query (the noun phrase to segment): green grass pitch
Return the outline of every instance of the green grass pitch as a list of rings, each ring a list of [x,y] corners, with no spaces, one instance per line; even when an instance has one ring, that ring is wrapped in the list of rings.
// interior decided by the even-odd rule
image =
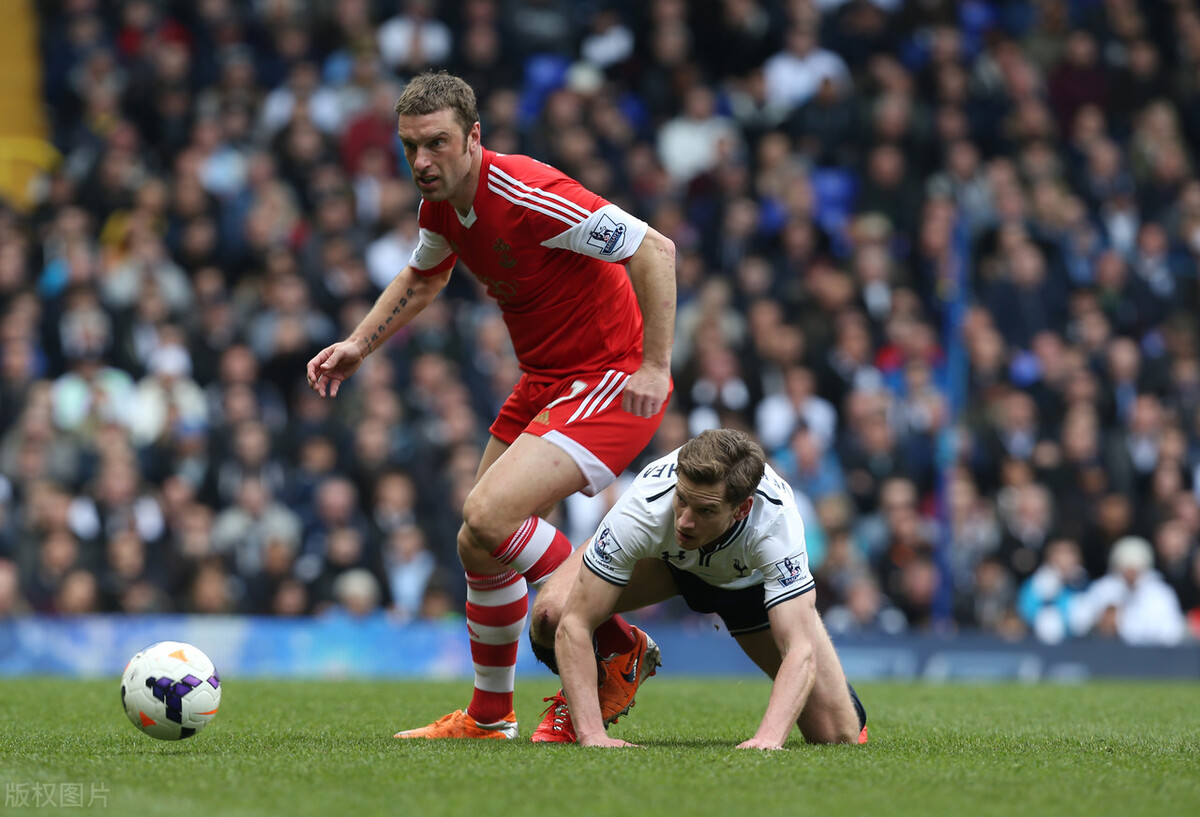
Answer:
[[[526,817],[622,815],[828,815],[997,815],[1176,815],[1200,813],[1200,683],[1106,682],[1072,686],[856,684],[868,710],[871,741],[864,747],[807,746],[794,734],[785,751],[764,753],[732,748],[752,733],[770,688],[766,680],[655,678],[644,687],[632,715],[613,727],[613,733],[644,746],[637,750],[601,750],[527,742],[555,678],[518,678],[521,741],[430,742],[393,740],[393,731],[422,724],[466,703],[470,682],[225,681],[221,713],[204,732],[189,741],[159,742],[137,733],[118,706],[118,681],[0,680],[0,785],[6,796],[0,815],[95,812],[119,815],[335,815],[520,815]],[[45,794],[66,783],[83,792],[84,808],[18,799],[40,783]]]

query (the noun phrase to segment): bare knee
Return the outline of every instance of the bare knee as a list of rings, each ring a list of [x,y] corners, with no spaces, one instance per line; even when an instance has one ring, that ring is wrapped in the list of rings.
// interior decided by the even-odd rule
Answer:
[[[842,723],[834,727],[831,734],[831,740],[827,741],[828,743],[847,744],[857,745],[859,740],[860,730],[856,720],[853,724],[849,725]]]
[[[457,541],[457,551],[461,562],[465,570],[469,573],[492,574],[498,569],[503,570],[504,566],[491,555],[491,549],[480,542],[467,525],[463,524],[459,530]]]
[[[555,636],[561,614],[561,610],[554,605],[544,603],[540,592],[534,604],[530,619],[530,638],[537,643],[553,647],[555,640]]]
[[[800,724],[802,735],[809,744],[857,744],[860,730],[857,725],[857,719],[850,721],[836,713],[830,712],[806,722],[802,717]]]
[[[465,549],[483,550],[490,554],[503,544],[506,539],[520,526],[520,520],[509,520],[509,514],[490,497],[482,492],[477,487],[468,494],[463,507],[463,527],[460,532],[458,541],[460,556]]]
[[[531,638],[548,646],[553,646],[556,632],[573,582],[576,570],[570,569],[574,563],[570,561],[556,571],[539,591],[534,602],[531,618]],[[578,556],[573,554],[572,560],[577,560]]]

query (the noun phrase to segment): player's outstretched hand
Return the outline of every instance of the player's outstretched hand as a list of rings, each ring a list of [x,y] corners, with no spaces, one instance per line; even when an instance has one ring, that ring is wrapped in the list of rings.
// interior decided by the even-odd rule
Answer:
[[[783,747],[772,742],[756,738],[752,738],[739,744],[736,748],[741,749],[779,750],[781,750]]]
[[[621,748],[625,747],[634,748],[642,748],[638,745],[619,739],[604,736],[592,740],[586,741],[580,740],[579,743],[584,746],[591,746],[605,748]]]
[[[643,366],[633,373],[627,382],[622,394],[622,408],[627,412],[640,417],[654,417],[662,408],[670,389],[670,373],[668,369],[654,369]]]
[[[307,378],[309,386],[320,396],[336,397],[342,383],[359,368],[364,359],[363,351],[357,342],[345,340],[326,347],[307,363]]]

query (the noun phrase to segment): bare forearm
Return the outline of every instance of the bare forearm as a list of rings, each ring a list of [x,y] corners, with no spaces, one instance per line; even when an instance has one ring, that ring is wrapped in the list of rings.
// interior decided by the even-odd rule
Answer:
[[[440,276],[424,277],[416,274],[410,267],[406,268],[394,278],[380,295],[371,309],[347,339],[356,342],[363,350],[364,356],[375,350],[429,304],[445,285],[449,273]]]
[[[795,650],[785,657],[774,681],[766,710],[754,738],[777,747],[783,746],[792,728],[796,723],[815,683],[816,674],[812,650]]]
[[[629,262],[629,272],[643,317],[643,365],[665,370],[669,369],[675,324],[676,294],[675,249],[673,242],[652,230]]]
[[[566,616],[560,623],[556,634],[555,647],[561,680],[579,743],[586,745],[595,738],[603,737],[605,733],[596,690],[598,686],[595,657],[592,645],[592,632],[584,621],[576,617]]]

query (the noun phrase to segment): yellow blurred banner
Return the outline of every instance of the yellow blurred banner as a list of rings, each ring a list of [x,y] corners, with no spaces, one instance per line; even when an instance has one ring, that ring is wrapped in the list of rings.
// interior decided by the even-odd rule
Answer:
[[[39,50],[37,20],[33,0],[0,0],[0,76],[4,77],[4,93],[0,94],[0,197],[19,210],[25,210],[33,206],[36,183],[40,176],[54,168],[61,158],[53,146],[46,141],[46,117],[41,85],[41,62]]]

